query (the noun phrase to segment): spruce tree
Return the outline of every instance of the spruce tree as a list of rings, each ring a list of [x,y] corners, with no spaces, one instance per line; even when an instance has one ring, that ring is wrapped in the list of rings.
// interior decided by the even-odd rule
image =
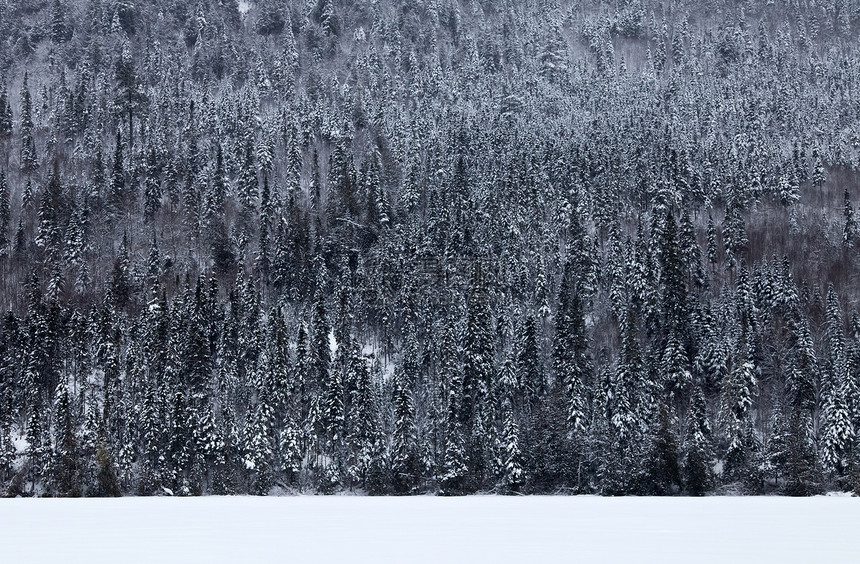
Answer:
[[[28,176],[38,170],[39,164],[33,134],[34,126],[32,115],[32,100],[28,84],[28,73],[25,73],[22,87],[21,98],[22,102],[21,119],[21,150],[20,155],[21,171]]]
[[[11,213],[10,196],[6,176],[4,171],[0,170],[0,259],[9,255],[9,230],[11,218]]]
[[[585,314],[582,296],[583,288],[569,263],[565,265],[561,283],[555,320],[555,333],[553,339],[553,366],[557,383],[565,392],[568,406],[567,421],[572,431],[578,435],[584,433],[587,419],[586,406],[587,388],[591,366],[584,318]]]
[[[5,83],[0,83],[0,138],[7,138],[11,136],[13,131],[13,116],[7,90]]]
[[[727,444],[724,479],[745,481],[749,476],[753,448],[751,409],[757,389],[758,380],[755,366],[750,356],[748,341],[749,326],[742,320],[741,336],[737,346],[734,364],[725,381],[721,393],[719,414],[721,425]]]
[[[843,234],[842,239],[843,245],[847,248],[853,247],[855,241],[858,233],[858,227],[855,219],[853,206],[847,186],[844,191],[843,218]]]
[[[538,347],[537,328],[533,315],[527,315],[522,330],[517,358],[517,370],[526,399],[530,406],[539,401],[545,395],[547,385]]]
[[[667,211],[659,243],[661,308],[664,318],[664,326],[670,331],[676,331],[683,335],[688,328],[687,317],[687,303],[686,286],[681,251],[678,240],[678,231],[676,221],[671,211]]]
[[[701,496],[710,488],[713,479],[712,472],[712,449],[709,424],[706,411],[705,397],[700,386],[694,386],[687,418],[687,426],[683,444],[682,465],[683,480],[686,490],[692,495]]]
[[[493,375],[494,350],[493,335],[491,325],[492,316],[481,264],[479,262],[475,264],[470,285],[465,333],[463,337],[463,394],[460,412],[461,422],[465,425],[471,424],[476,417],[483,417]]]
[[[407,349],[407,357],[400,368],[395,370],[393,386],[394,419],[392,460],[391,465],[395,490],[399,493],[408,493],[417,483],[418,473],[417,444],[417,438],[415,434],[415,410],[412,395],[412,387],[416,377],[417,363],[414,357],[416,353],[414,344]]]
[[[65,382],[61,381],[55,392],[54,421],[54,433],[55,439],[53,471],[53,477],[58,495],[66,497],[78,497],[82,494],[79,465],[79,457],[75,426],[73,421],[71,400]]]

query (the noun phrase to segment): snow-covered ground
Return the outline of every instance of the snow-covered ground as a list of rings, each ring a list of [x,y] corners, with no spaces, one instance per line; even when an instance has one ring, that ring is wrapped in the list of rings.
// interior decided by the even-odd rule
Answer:
[[[860,563],[860,499],[845,497],[786,498],[773,497],[647,498],[546,497],[388,498],[335,496],[329,497],[216,498],[26,499],[0,500],[0,561],[11,563],[62,562],[109,563],[258,563],[263,562],[308,563],[326,562],[417,563],[661,562]]]

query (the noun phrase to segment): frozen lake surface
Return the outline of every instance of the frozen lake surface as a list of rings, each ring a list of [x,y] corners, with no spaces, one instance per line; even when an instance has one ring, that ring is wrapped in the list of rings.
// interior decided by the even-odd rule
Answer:
[[[787,498],[774,497],[638,498],[476,496],[463,498],[414,497],[406,498],[301,496],[260,498],[246,497],[78,499],[0,499],[0,542],[3,562],[163,563],[356,562],[389,563],[612,562],[776,562],[860,562],[860,499],[845,497]]]

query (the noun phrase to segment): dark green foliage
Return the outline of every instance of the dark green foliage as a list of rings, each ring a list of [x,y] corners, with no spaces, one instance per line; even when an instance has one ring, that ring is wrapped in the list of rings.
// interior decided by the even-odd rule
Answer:
[[[711,466],[713,459],[710,428],[707,416],[705,398],[700,387],[696,387],[691,397],[690,407],[687,418],[687,428],[684,440],[682,468],[683,481],[687,492],[692,495],[702,495],[711,487],[713,479]]]
[[[113,455],[104,443],[99,442],[96,447],[96,463],[97,467],[94,486],[88,492],[88,496],[93,497],[117,497],[121,495],[120,487],[117,475],[117,471]]]
[[[741,491],[800,495],[856,487],[860,473],[860,346],[856,198],[860,50],[844,5],[829,20],[802,2],[731,9],[683,0],[667,8],[652,0],[609,6],[569,2],[346,2],[77,3],[53,0],[0,8],[0,308],[0,488],[13,495],[226,494],[353,491],[372,494],[569,493],[692,495]]]

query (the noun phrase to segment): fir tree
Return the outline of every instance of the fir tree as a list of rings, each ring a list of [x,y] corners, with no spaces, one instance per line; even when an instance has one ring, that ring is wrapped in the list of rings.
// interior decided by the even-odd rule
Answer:
[[[54,421],[54,430],[55,440],[53,472],[57,491],[60,496],[76,497],[82,494],[80,478],[79,457],[75,426],[73,425],[71,400],[65,383],[61,381],[55,393]]]
[[[7,138],[11,136],[13,131],[13,116],[7,90],[5,84],[0,84],[0,138]]]
[[[682,471],[684,484],[688,492],[693,495],[703,495],[710,487],[713,479],[711,467],[712,455],[712,447],[710,439],[710,426],[707,418],[705,400],[701,387],[695,386],[691,396],[689,412],[687,418],[687,427],[683,447]]]
[[[853,245],[858,233],[858,227],[855,219],[853,206],[848,188],[846,186],[844,193],[843,218],[843,238],[842,236],[843,245],[847,248],[851,248]]]
[[[22,107],[21,114],[21,147],[20,160],[22,173],[29,175],[36,171],[39,166],[33,134],[34,125],[32,115],[32,100],[28,85],[28,74],[25,73],[22,89],[21,100]]]
[[[751,409],[758,381],[755,365],[750,357],[748,341],[748,326],[744,323],[733,366],[723,386],[720,399],[720,420],[722,429],[728,443],[724,476],[731,480],[746,480],[749,476],[752,448],[752,428]]]
[[[504,490],[513,493],[518,492],[523,486],[525,479],[522,463],[522,455],[519,444],[520,431],[515,419],[509,400],[505,401],[503,431],[502,435],[503,445],[503,463],[502,486]]]
[[[404,360],[402,367],[395,371],[393,386],[394,420],[393,440],[394,440],[391,466],[395,490],[399,493],[408,493],[416,483],[418,478],[417,439],[415,435],[415,410],[412,395],[412,387],[418,366],[414,357],[416,353],[414,344],[407,348],[407,356]]]
[[[11,218],[11,214],[10,197],[5,172],[0,169],[0,258],[9,255],[9,230]]]
[[[553,366],[557,382],[565,390],[568,403],[567,421],[572,431],[579,434],[584,432],[587,419],[586,406],[586,393],[591,367],[585,330],[584,311],[581,293],[582,289],[570,266],[566,264],[559,293],[555,332],[553,340]]]
[[[476,417],[483,417],[493,375],[494,346],[491,327],[491,312],[480,263],[476,263],[471,282],[466,326],[463,338],[463,396],[459,414],[464,425],[472,423]]]

